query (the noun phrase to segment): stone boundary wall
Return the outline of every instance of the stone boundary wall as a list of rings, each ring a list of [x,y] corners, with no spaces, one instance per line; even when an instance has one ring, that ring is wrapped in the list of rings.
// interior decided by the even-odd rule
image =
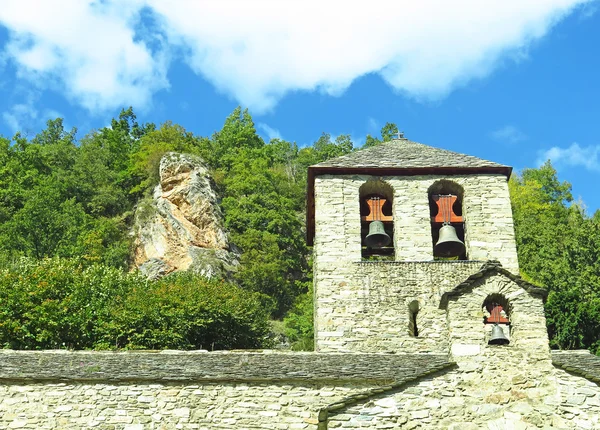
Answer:
[[[494,428],[536,428],[544,424],[556,428],[600,428],[600,388],[598,384],[563,370],[540,365],[538,358],[531,358],[536,364],[528,363],[515,348],[497,347],[480,356],[459,358],[455,364],[444,354],[339,354],[230,351],[224,352],[189,351],[135,352],[0,351],[0,429],[95,429],[118,430],[189,429],[296,429],[319,430],[330,428],[429,428],[476,429],[493,421]],[[581,363],[582,369],[594,372],[599,360],[589,353],[552,353],[556,366],[568,361]]]
[[[200,351],[124,352],[5,351],[0,351],[0,428],[47,429],[114,429],[135,430],[158,429],[319,429],[326,428],[329,412],[360,401],[421,377],[454,366],[444,354],[337,354],[261,352],[204,352]]]

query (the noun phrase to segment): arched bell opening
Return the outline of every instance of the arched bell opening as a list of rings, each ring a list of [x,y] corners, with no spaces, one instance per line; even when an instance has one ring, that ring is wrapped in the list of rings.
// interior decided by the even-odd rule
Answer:
[[[419,311],[419,304],[417,300],[415,300],[410,303],[408,307],[409,315],[409,320],[408,327],[409,335],[413,337],[419,337],[419,328],[417,322],[417,315]]]
[[[489,345],[506,345],[510,343],[510,305],[507,299],[501,294],[495,293],[487,296],[482,305],[482,309],[484,316],[483,321],[486,328],[486,335]]]
[[[432,244],[434,259],[439,260],[467,260],[467,255],[465,243],[465,232],[462,206],[464,190],[459,184],[448,180],[441,180],[436,182],[428,189],[429,207],[430,211]]]
[[[359,190],[360,206],[361,228],[361,254],[363,259],[394,259],[394,231],[393,208],[393,190],[391,186],[383,181],[379,180],[370,180],[363,184]]]

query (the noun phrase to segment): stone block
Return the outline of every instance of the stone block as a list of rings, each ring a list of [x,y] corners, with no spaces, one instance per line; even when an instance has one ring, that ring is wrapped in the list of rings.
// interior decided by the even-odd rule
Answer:
[[[451,352],[453,356],[459,356],[457,357],[479,355],[481,351],[481,346],[477,344],[468,344],[454,343],[451,347]]]

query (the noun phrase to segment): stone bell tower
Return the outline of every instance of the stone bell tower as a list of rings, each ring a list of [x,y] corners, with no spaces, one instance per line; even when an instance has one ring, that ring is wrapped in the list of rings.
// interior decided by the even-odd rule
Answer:
[[[430,361],[440,357],[452,363],[452,368],[425,376],[408,385],[391,386],[389,395],[340,409],[328,418],[332,428],[422,428],[458,430],[560,428],[600,428],[599,385],[553,367],[544,314],[546,291],[520,279],[507,181],[512,168],[403,139],[396,140],[343,156],[309,167],[308,216],[308,242],[313,245],[314,263],[315,349],[320,352],[346,352],[345,359],[352,362],[357,353],[394,353],[394,358],[412,363],[417,356]],[[572,354],[561,354],[557,365],[577,370],[578,358]],[[585,376],[593,380],[598,364],[585,367]]]
[[[456,293],[458,286],[494,267],[493,272],[517,279],[519,271],[507,180],[513,169],[496,163],[399,138],[392,141],[311,166],[308,175],[308,242],[314,246],[315,346],[317,351],[372,352],[447,352],[451,347],[453,322],[448,320],[447,298]],[[499,323],[510,339],[510,321],[507,313],[517,308],[499,287],[477,297],[476,313],[482,338],[475,343],[485,345],[491,335],[491,323]],[[450,252],[439,244],[448,238],[447,233],[451,233]],[[543,304],[539,297],[539,308],[543,316]],[[548,339],[542,323],[543,338]]]

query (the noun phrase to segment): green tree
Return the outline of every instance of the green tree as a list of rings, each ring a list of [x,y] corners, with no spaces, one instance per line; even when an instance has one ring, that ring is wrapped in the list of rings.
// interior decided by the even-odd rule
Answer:
[[[525,169],[520,176],[513,176],[509,182],[514,219],[517,247],[522,276],[526,279],[548,289],[549,297],[545,307],[551,346],[564,349],[588,348],[595,352],[600,351],[600,240],[600,225],[595,217],[589,218],[579,204],[572,203],[571,185],[558,180],[555,169],[548,162],[538,169]]]
[[[388,142],[397,137],[399,131],[397,126],[395,123],[391,123],[387,122],[382,128],[380,132],[381,134],[381,138],[377,138],[367,134],[365,142],[364,147],[369,147],[378,145],[384,142]]]

